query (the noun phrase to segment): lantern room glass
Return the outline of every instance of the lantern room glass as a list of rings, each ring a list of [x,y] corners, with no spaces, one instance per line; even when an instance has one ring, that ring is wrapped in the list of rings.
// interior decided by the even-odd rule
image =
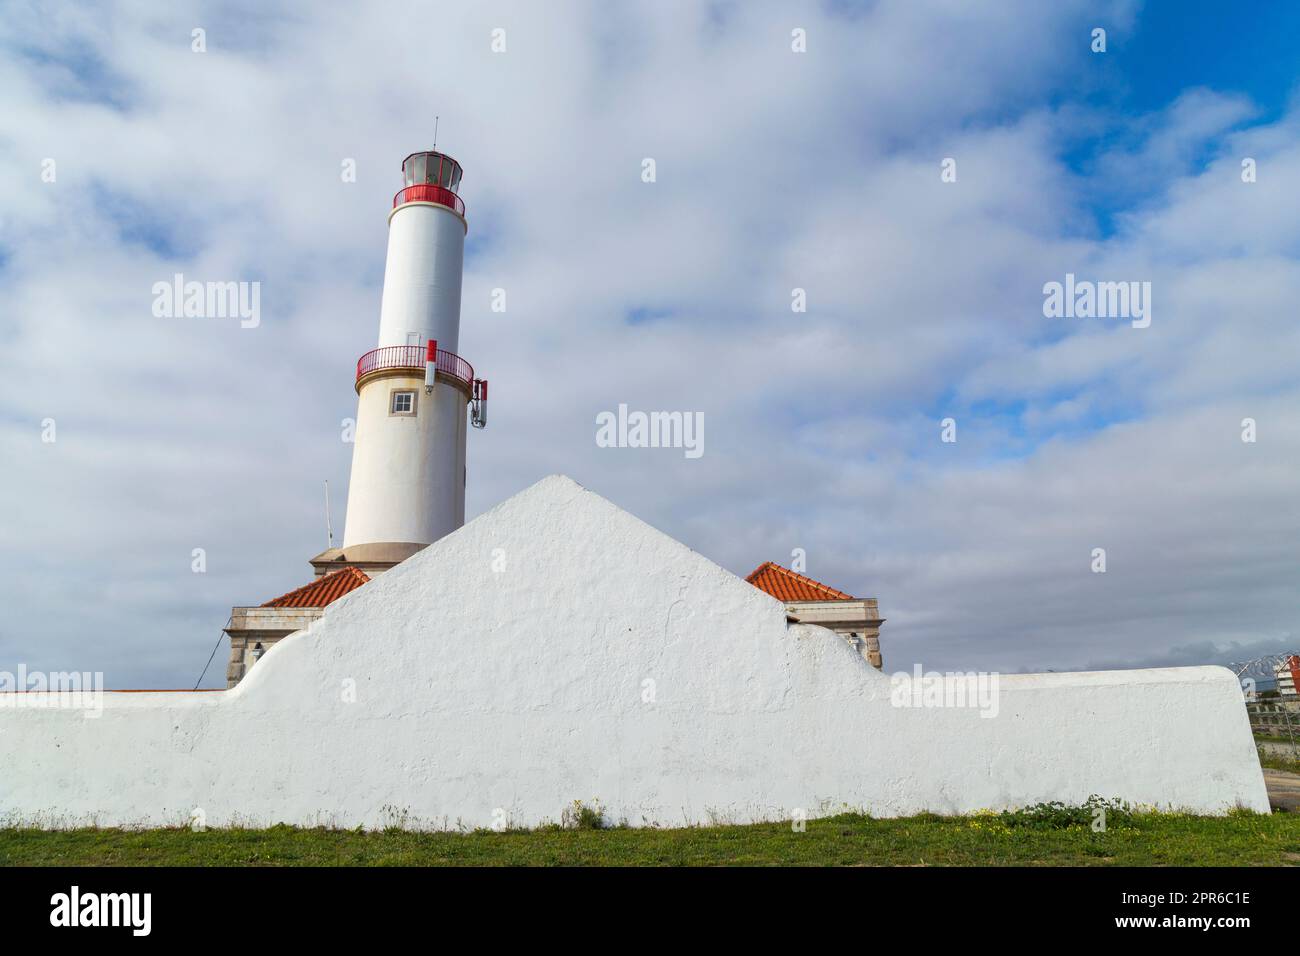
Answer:
[[[404,181],[405,186],[431,184],[457,192],[462,178],[462,169],[458,163],[450,157],[434,151],[426,151],[409,156],[403,165]]]

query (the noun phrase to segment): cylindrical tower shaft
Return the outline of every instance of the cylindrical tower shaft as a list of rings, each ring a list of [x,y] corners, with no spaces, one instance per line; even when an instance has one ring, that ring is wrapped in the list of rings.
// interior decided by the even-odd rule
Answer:
[[[454,353],[458,351],[460,304],[466,227],[464,221],[445,206],[429,203],[404,203],[394,209],[389,224],[389,238],[380,316],[379,346],[422,345],[429,340],[437,340],[439,347]]]
[[[360,358],[357,369],[358,412],[342,552],[358,553],[361,546],[428,544],[463,525],[466,473],[466,406],[477,392],[472,367],[457,355],[465,225],[464,206],[455,191],[460,181],[460,165],[438,152],[415,153],[403,163],[406,185],[396,196],[390,219],[378,347]],[[436,354],[434,384],[426,385],[426,353]]]

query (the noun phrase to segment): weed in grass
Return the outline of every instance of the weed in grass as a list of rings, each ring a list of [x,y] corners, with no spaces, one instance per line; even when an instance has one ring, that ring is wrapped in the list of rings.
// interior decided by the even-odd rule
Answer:
[[[574,800],[571,806],[566,807],[562,815],[562,824],[565,829],[586,830],[602,830],[608,828],[603,809],[597,800],[593,806],[588,806],[580,800]]]
[[[1070,805],[1057,801],[1046,802],[1015,810],[1002,811],[998,816],[1001,823],[1009,829],[1053,830],[1092,829],[1098,820],[1102,821],[1102,827],[1106,830],[1131,828],[1134,822],[1135,811],[1129,804],[1117,799],[1108,800],[1097,795],[1092,795],[1081,805]]]

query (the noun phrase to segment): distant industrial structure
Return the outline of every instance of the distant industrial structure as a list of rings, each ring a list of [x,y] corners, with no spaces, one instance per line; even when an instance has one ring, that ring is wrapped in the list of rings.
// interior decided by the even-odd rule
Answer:
[[[1293,698],[1297,697],[1297,686],[1300,682],[1300,655],[1292,654],[1277,662],[1274,669],[1279,696]]]

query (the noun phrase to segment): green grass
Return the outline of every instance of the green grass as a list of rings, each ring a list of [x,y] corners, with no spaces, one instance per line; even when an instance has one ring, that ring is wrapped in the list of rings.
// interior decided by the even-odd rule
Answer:
[[[419,833],[391,830],[369,832],[292,828],[210,830],[199,834],[183,828],[136,831],[89,829],[59,832],[24,828],[0,829],[0,865],[23,865],[849,865],[1295,865],[1300,862],[1300,814],[1255,815],[1244,811],[1217,818],[1110,808],[1106,832],[1092,832],[1090,809],[1047,805],[1013,813],[949,817],[931,815],[879,820],[853,813],[807,822],[805,832],[794,832],[790,823],[674,829],[586,828],[555,827],[513,832]]]
[[[1291,744],[1300,742],[1300,737],[1294,738],[1283,736],[1255,733],[1253,738],[1258,742],[1265,742]]]
[[[1280,756],[1260,753],[1259,757],[1260,763],[1262,768],[1286,771],[1292,773],[1300,774],[1300,759],[1292,759]]]

